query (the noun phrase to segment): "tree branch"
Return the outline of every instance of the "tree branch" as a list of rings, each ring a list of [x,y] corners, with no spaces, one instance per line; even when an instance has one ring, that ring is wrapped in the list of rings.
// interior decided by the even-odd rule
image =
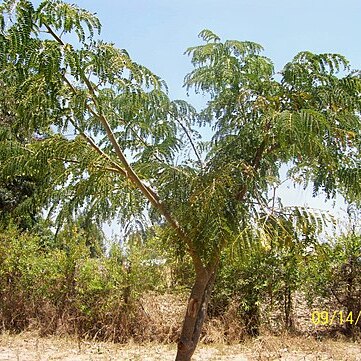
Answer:
[[[103,166],[99,164],[94,164],[94,167],[100,170],[104,170],[115,173],[119,174],[124,175],[118,168],[112,167]],[[64,158],[59,158],[57,157],[52,159],[57,160],[65,162],[77,164],[81,164],[81,162],[76,160],[71,160]]]
[[[97,118],[103,127],[112,146],[118,158],[123,166],[124,176],[132,182],[150,202],[165,218],[170,225],[176,232],[179,237],[185,242],[188,248],[188,251],[191,256],[197,273],[204,272],[205,268],[201,259],[196,251],[192,241],[185,232],[178,222],[168,210],[164,203],[160,199],[158,195],[148,186],[144,184],[127,160],[118,142],[115,137],[111,127],[107,119],[103,113],[98,113],[87,104],[86,105],[88,111],[96,118]],[[88,78],[82,73],[80,75],[89,92],[93,103],[98,111],[101,111],[95,90]],[[64,46],[66,45],[60,37],[53,31],[49,25],[44,24],[48,32],[60,45]],[[110,160],[108,155],[107,155],[88,137],[83,132],[81,134],[96,151],[103,154]],[[70,88],[74,95],[77,95],[77,91],[64,74],[62,76],[64,81]]]
[[[195,154],[201,166],[202,169],[204,166],[203,162],[199,153],[194,143],[192,138],[189,133],[188,130],[180,120],[176,117],[174,117],[174,118],[178,124],[179,124],[186,135],[189,141],[190,141],[191,147],[192,147]]]
[[[75,121],[75,120],[70,117],[69,119],[72,125],[87,142],[97,153],[108,161],[109,161],[112,166],[116,169],[117,169],[118,173],[122,174],[123,176],[127,177],[127,174],[125,170],[121,167],[107,154],[98,146],[96,144],[91,137],[85,134],[77,125]],[[66,80],[67,83],[71,85],[72,89],[72,90],[76,95],[76,90],[68,80],[66,77],[62,77]]]
[[[269,120],[264,127],[264,131],[266,134],[260,145],[256,150],[254,158],[251,160],[250,165],[252,167],[253,173],[252,171],[252,176],[254,176],[259,168],[260,166],[261,161],[264,156],[271,153],[279,147],[279,146],[278,142],[272,145],[271,144],[267,150],[268,132],[269,131],[271,126],[271,122]],[[244,198],[247,192],[247,185],[246,182],[236,196],[237,201],[242,201]],[[251,178],[251,176],[248,171],[246,176],[246,180],[250,178]]]

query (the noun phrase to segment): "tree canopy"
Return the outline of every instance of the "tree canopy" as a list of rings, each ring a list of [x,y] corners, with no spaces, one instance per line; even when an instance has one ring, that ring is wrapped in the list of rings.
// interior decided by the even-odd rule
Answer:
[[[351,70],[350,63],[341,55],[300,52],[277,73],[271,60],[262,55],[262,47],[254,42],[230,40],[224,41],[208,29],[199,33],[203,44],[187,49],[195,69],[184,78],[187,89],[209,94],[211,100],[200,114],[185,101],[169,99],[165,82],[145,67],[133,61],[127,52],[99,39],[101,25],[96,16],[81,8],[61,1],[45,0],[36,8],[27,0],[8,0],[1,3],[0,33],[0,116],[8,118],[15,135],[20,128],[33,140],[26,145],[2,134],[0,146],[1,176],[9,180],[24,175],[44,180],[42,191],[36,194],[37,201],[51,208],[60,221],[83,212],[96,216],[99,222],[117,216],[123,221],[149,214],[164,226],[170,240],[191,256],[196,271],[196,280],[190,299],[180,342],[178,360],[188,360],[196,345],[221,253],[227,243],[239,238],[243,231],[258,222],[264,212],[272,215],[268,200],[269,187],[280,181],[280,167],[286,163],[293,178],[313,186],[315,192],[324,191],[330,198],[339,191],[350,201],[360,201],[360,131],[361,83],[360,72]],[[197,131],[200,127],[206,127],[214,133],[210,141],[204,142]]]

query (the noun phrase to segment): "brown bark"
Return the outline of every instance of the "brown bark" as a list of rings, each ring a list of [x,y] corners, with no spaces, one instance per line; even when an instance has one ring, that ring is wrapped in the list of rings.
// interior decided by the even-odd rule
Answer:
[[[285,326],[288,331],[292,330],[293,325],[292,314],[291,316],[292,310],[292,295],[291,288],[289,287],[287,287],[285,291],[285,293],[284,297],[285,297],[284,301],[285,319]]]
[[[209,271],[208,269],[196,274],[195,282],[192,289],[183,323],[181,334],[178,344],[178,349],[175,361],[190,361],[198,343],[200,337],[201,331],[206,315],[211,292],[212,291],[215,277],[215,269]]]

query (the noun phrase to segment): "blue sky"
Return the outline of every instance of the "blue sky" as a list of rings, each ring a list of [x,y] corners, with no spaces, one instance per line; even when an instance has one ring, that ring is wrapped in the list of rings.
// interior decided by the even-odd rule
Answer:
[[[188,0],[178,1],[156,0],[121,1],[111,0],[72,0],[72,2],[97,14],[103,26],[101,37],[104,41],[114,42],[118,47],[126,49],[134,60],[148,67],[168,83],[171,99],[186,98],[186,91],[182,86],[184,77],[192,68],[189,58],[183,54],[187,47],[199,44],[198,34],[202,29],[207,28],[218,34],[223,39],[250,40],[261,44],[265,49],[264,54],[274,61],[276,70],[281,70],[284,64],[300,51],[307,50],[314,52],[332,52],[344,54],[351,62],[352,68],[361,68],[361,0],[345,0],[341,1],[331,0],[229,0],[220,1],[210,0]],[[329,210],[334,208],[333,202],[327,202],[321,197],[313,199],[311,187],[305,190],[300,187],[294,188],[285,183],[279,193],[286,205],[296,204]],[[200,95],[191,94],[187,100],[199,107],[204,101]],[[346,208],[339,198],[335,209]]]
[[[183,54],[187,47],[195,45],[201,41],[196,37],[201,29],[208,28],[225,39],[250,40],[261,44],[265,49],[265,54],[273,60],[278,70],[298,52],[304,50],[319,52],[335,52],[344,54],[355,68],[361,67],[361,47],[360,43],[361,27],[361,0],[355,0],[238,0],[219,1],[211,0],[185,0],[181,1],[153,0],[118,1],[114,0],[75,0],[76,4],[98,14],[103,25],[102,38],[108,41],[115,42],[117,46],[128,50],[133,59],[147,66],[168,82],[171,98],[185,98],[185,92],[182,85],[184,75],[192,69],[188,57]],[[191,101],[196,102],[200,101],[192,97]]]

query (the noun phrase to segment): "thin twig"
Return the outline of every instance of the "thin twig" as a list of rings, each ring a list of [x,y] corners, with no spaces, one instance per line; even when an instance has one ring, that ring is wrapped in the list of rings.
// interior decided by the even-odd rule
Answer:
[[[99,164],[94,164],[93,166],[98,169],[101,170],[106,170],[115,173],[125,175],[118,169],[120,168],[103,166]],[[68,163],[81,164],[81,162],[76,160],[72,160],[64,158],[55,157],[54,160],[57,160],[62,161]]]
[[[189,141],[190,141],[191,147],[192,147],[195,154],[201,166],[201,168],[204,168],[204,164],[198,151],[195,145],[191,136],[188,131],[188,130],[180,120],[176,117],[174,117],[174,118],[178,124],[179,124],[186,135]]]

